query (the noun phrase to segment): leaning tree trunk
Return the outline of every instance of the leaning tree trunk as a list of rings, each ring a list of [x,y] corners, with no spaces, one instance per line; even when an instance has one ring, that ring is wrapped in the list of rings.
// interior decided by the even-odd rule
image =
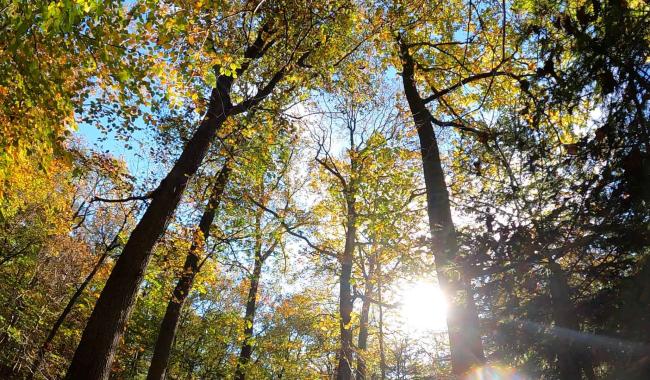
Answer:
[[[234,380],[245,380],[246,366],[251,359],[253,348],[252,340],[254,331],[254,320],[256,312],[258,288],[263,264],[265,257],[263,257],[261,250],[261,242],[259,235],[256,243],[254,265],[247,301],[244,322],[244,338],[237,364]]]
[[[356,214],[354,201],[352,191],[348,191],[346,232],[345,244],[343,253],[340,260],[341,265],[339,301],[340,323],[340,345],[339,360],[337,368],[337,380],[350,380],[352,376],[353,350],[353,339],[351,321],[351,316],[353,309],[351,282],[353,255],[355,247],[356,231]]]
[[[428,218],[432,239],[432,250],[434,254],[439,285],[448,298],[449,306],[447,320],[453,372],[457,375],[463,375],[473,367],[481,365],[485,362],[482,345],[477,313],[473,300],[470,283],[458,261],[458,245],[456,233],[451,214],[449,196],[441,163],[440,154],[432,122],[432,117],[418,91],[414,76],[415,65],[406,45],[400,43],[400,56],[403,67],[402,77],[405,95],[418,133],[426,189]]]
[[[151,202],[141,219],[131,234],[100,296],[87,324],[66,375],[66,379],[94,380],[107,378],[111,367],[115,350],[132,310],[146,268],[152,255],[152,249],[165,230],[167,225],[178,205],[189,181],[193,177],[203,160],[217,132],[228,117],[248,110],[267,97],[287,73],[286,65],[278,70],[266,85],[261,87],[255,96],[235,106],[231,103],[230,94],[235,76],[218,75],[216,87],[212,91],[206,115],[171,170],[152,194]],[[239,78],[253,61],[261,57],[272,42],[267,42],[264,36],[270,34],[270,24],[261,27],[255,40],[244,53],[245,62],[235,71]]]
[[[164,379],[170,356],[172,345],[178,328],[181,312],[188,296],[199,268],[200,255],[204,244],[209,238],[211,225],[212,225],[231,171],[228,160],[227,160],[217,176],[208,201],[199,223],[198,230],[190,248],[183,267],[183,271],[176,285],[162,321],[147,377],[148,380],[159,380]]]
[[[120,257],[110,275],[91,315],[66,375],[66,379],[106,379],[109,373],[115,350],[133,308],[139,287],[152,254],[152,249],[164,231],[178,204],[190,178],[196,173],[217,131],[226,119],[227,112],[221,104],[228,104],[224,95],[214,88],[210,102],[210,109],[172,169],[154,192],[149,206],[129,238]]]

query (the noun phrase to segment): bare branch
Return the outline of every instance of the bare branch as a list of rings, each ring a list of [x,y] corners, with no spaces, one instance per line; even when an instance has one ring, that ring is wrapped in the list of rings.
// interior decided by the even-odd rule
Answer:
[[[283,217],[273,210],[260,203],[247,194],[247,196],[251,202],[255,204],[258,207],[274,216],[280,223],[289,234],[302,240],[311,248],[320,253],[333,257],[337,257],[336,253],[334,253],[324,248],[318,246],[313,243],[306,237],[300,233],[295,231],[296,226],[290,226],[285,222]]]
[[[95,197],[90,200],[90,203],[97,202],[116,203],[120,203],[132,201],[143,200],[148,200],[153,198],[153,193],[149,193],[149,194],[138,196],[131,196],[126,198],[118,199],[111,199],[99,197]]]
[[[503,71],[490,70],[492,71],[476,74],[465,78],[453,85],[445,89],[438,91],[434,91],[434,93],[426,98],[423,99],[424,104],[427,104],[434,100],[438,99],[445,95],[454,91],[460,87],[473,82],[480,80],[497,76],[507,76],[511,75],[507,72]]]

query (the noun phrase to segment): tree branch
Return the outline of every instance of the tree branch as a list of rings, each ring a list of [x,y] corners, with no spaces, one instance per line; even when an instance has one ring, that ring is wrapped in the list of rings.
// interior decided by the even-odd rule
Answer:
[[[279,214],[273,210],[258,202],[249,195],[247,193],[247,196],[251,202],[255,204],[258,207],[274,216],[280,223],[289,234],[302,240],[311,248],[320,253],[336,258],[337,256],[336,254],[324,248],[318,246],[314,244],[306,237],[300,233],[294,231],[295,226],[289,226]]]
[[[437,91],[434,90],[434,93],[426,98],[423,99],[424,104],[427,104],[434,100],[438,99],[443,96],[454,91],[460,87],[469,83],[480,80],[492,77],[499,76],[510,75],[508,72],[502,71],[491,70],[491,71],[483,73],[476,74],[465,78],[460,81],[454,85],[443,90]]]
[[[97,202],[116,203],[120,203],[139,200],[148,200],[153,198],[153,193],[149,193],[149,194],[138,196],[131,196],[126,198],[118,199],[111,199],[99,197],[95,197],[90,200],[90,203]]]

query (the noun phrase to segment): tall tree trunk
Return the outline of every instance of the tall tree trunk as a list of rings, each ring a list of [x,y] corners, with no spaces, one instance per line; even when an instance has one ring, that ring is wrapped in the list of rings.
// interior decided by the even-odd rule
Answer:
[[[134,305],[139,287],[152,254],[152,249],[165,230],[167,225],[178,205],[189,180],[193,177],[203,160],[217,132],[228,117],[248,110],[268,96],[287,73],[287,66],[279,69],[259,91],[255,96],[235,106],[231,103],[230,93],[235,76],[218,75],[216,86],[212,91],[206,115],[171,170],[152,194],[152,201],[132,233],[103,290],[91,315],[66,375],[66,379],[93,380],[107,378],[112,364],[115,350]],[[243,55],[246,61],[236,71],[236,76],[240,78],[252,62],[265,54],[267,48],[273,43],[266,40],[271,30],[271,24],[265,24],[259,29],[255,41],[247,47]],[[302,57],[306,58],[307,52]]]
[[[368,330],[370,307],[374,286],[373,286],[375,267],[375,259],[372,255],[369,259],[368,264],[369,269],[365,279],[364,294],[360,317],[357,350],[357,369],[356,380],[365,380],[367,376],[366,370],[365,351],[367,350]]]
[[[378,261],[377,265],[378,279],[377,289],[378,295],[379,322],[378,324],[379,332],[380,366],[381,380],[386,380],[386,361],[384,341],[383,318],[383,303],[382,280],[381,261]]]
[[[366,285],[366,292],[363,300],[360,318],[358,341],[357,348],[357,371],[356,380],[366,380],[366,365],[364,355],[367,348],[369,315],[370,307],[370,300],[369,296],[371,291],[371,285]]]
[[[248,364],[251,358],[253,349],[252,341],[254,330],[254,320],[256,312],[258,287],[261,275],[262,268],[266,255],[262,255],[261,236],[259,230],[260,214],[257,221],[257,231],[255,251],[254,265],[246,306],[245,316],[244,337],[237,364],[235,375],[235,380],[245,380],[246,365]]]
[[[402,77],[405,95],[419,136],[427,199],[427,210],[432,240],[432,250],[435,258],[438,283],[449,300],[449,307],[447,320],[453,372],[457,375],[466,374],[472,367],[481,365],[485,362],[476,307],[473,300],[470,283],[457,261],[458,251],[457,237],[451,214],[449,196],[441,163],[440,154],[432,122],[432,117],[418,91],[414,76],[415,65],[406,44],[400,42],[400,56],[403,68]]]
[[[190,248],[183,267],[183,271],[175,287],[162,321],[147,377],[148,380],[164,379],[170,356],[172,346],[178,327],[182,309],[187,299],[195,278],[199,270],[199,264],[202,247],[209,237],[211,224],[212,225],[231,171],[228,160],[226,160],[215,181],[205,208],[200,220],[197,232]]]
[[[347,211],[346,234],[344,251],[340,260],[341,265],[339,301],[340,321],[340,345],[339,360],[337,368],[337,380],[350,380],[352,376],[353,354],[351,316],[353,309],[353,303],[351,287],[352,265],[356,239],[356,216],[354,196],[354,192],[346,189],[347,205]]]
[[[115,350],[133,308],[139,287],[152,254],[152,249],[164,231],[178,204],[190,178],[196,173],[216,133],[226,118],[226,111],[221,104],[228,104],[227,98],[214,89],[212,93],[209,111],[170,172],[155,190],[150,204],[129,238],[102,292],[90,317],[66,375],[66,379],[106,379],[109,373]]]
[[[104,251],[104,252],[97,261],[91,271],[84,280],[78,287],[57,319],[54,323],[38,352],[35,360],[32,366],[31,374],[29,378],[33,379],[40,368],[47,352],[59,329],[69,314],[72,310],[78,299],[83,293],[85,289],[92,280],[104,263],[110,252],[117,247],[117,236],[110,245]]]
[[[566,274],[558,263],[551,261],[549,264],[550,271],[549,286],[551,295],[552,315],[556,325],[557,326],[579,332],[580,328],[575,309],[570,299],[571,290],[568,284]],[[580,379],[581,368],[588,378],[593,375],[593,368],[591,365],[590,354],[587,352],[579,352],[583,349],[576,346],[570,337],[563,337],[555,341],[555,351],[561,380]]]

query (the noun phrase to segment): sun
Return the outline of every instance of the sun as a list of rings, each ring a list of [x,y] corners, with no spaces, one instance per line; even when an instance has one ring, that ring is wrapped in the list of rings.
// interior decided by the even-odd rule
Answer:
[[[414,333],[435,332],[446,331],[447,327],[447,302],[445,297],[438,285],[428,281],[416,281],[418,282],[407,283],[402,286],[400,290],[401,305],[400,309],[401,319],[404,324],[404,329],[409,332]]]

